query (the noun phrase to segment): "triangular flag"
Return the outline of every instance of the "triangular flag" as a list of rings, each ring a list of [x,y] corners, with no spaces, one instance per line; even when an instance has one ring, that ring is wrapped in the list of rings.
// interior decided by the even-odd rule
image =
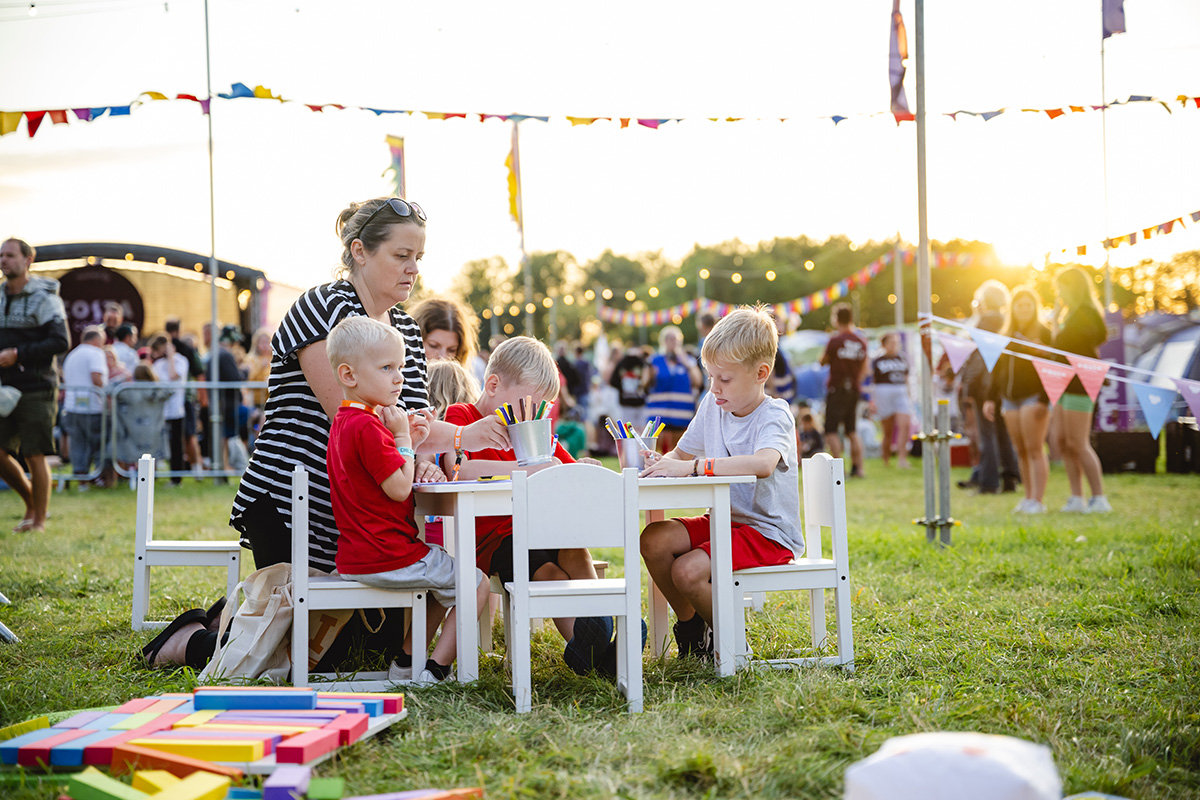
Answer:
[[[90,121],[92,118],[92,108],[76,108],[72,111],[80,121]]]
[[[989,372],[993,370],[998,359],[1006,344],[1006,339],[1000,335],[974,328],[970,328],[969,334],[977,346]]]
[[[1069,365],[1035,357],[1031,360],[1046,392],[1051,406],[1055,405],[1075,374],[1073,368]]]
[[[1054,109],[1046,109],[1045,112],[1048,115],[1050,119],[1054,119],[1060,116],[1064,115],[1065,112],[1060,108]]]
[[[51,110],[47,112],[50,120],[54,124],[68,124],[67,111],[63,109],[61,110]]]
[[[1172,378],[1179,392],[1187,403],[1188,407],[1191,412],[1193,417],[1200,418],[1200,382],[1188,380],[1180,378]]]
[[[939,340],[946,354],[954,373],[958,373],[964,363],[971,353],[977,349],[973,342],[951,335],[939,332]]]
[[[1086,392],[1093,402],[1097,399],[1098,394],[1111,365],[1106,362],[1075,355],[1067,355],[1067,359],[1074,368]]]
[[[0,112],[0,136],[10,133],[16,130],[24,112],[17,111],[15,112]]]
[[[44,118],[47,112],[43,111],[26,111],[25,114],[27,121],[27,131],[30,138],[34,137]]]
[[[1153,437],[1157,438],[1159,434],[1173,403],[1175,392],[1176,391],[1139,382],[1133,382],[1132,384]]]

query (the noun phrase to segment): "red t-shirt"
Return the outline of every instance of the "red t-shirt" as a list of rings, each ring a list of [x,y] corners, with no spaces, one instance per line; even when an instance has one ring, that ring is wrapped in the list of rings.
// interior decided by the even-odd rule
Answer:
[[[409,566],[422,558],[430,549],[419,540],[414,514],[413,496],[402,502],[390,499],[380,485],[407,462],[396,450],[394,436],[383,424],[374,412],[351,406],[343,406],[338,410],[331,425],[327,458],[332,506],[339,534],[335,564],[339,573],[350,575],[380,573]]]
[[[828,341],[825,353],[825,360],[829,366],[828,388],[832,390],[844,390],[857,389],[863,364],[867,357],[867,342],[854,331],[838,332]]]
[[[491,563],[493,554],[505,538],[512,535],[512,516],[495,516],[479,518],[475,520],[477,567],[487,574],[491,573]],[[475,404],[452,404],[447,410],[444,418],[446,422],[456,425],[468,425],[482,419],[483,415]],[[469,458],[473,460],[506,461],[516,462],[515,454],[511,449],[503,451],[489,448],[477,451],[468,451]],[[576,462],[561,444],[555,446],[555,456],[564,464]]]

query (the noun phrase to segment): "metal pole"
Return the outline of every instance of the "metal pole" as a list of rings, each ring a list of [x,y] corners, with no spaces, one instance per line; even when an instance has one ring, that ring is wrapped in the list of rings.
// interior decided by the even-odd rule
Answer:
[[[211,295],[211,329],[209,381],[215,384],[219,379],[219,362],[217,350],[219,346],[218,297],[217,288],[218,264],[215,252],[215,200],[213,154],[213,140],[211,74],[211,54],[209,24],[208,0],[205,0],[206,84],[209,101],[207,118],[210,209],[210,247],[209,268]],[[219,392],[209,389],[209,394],[211,470],[223,470],[223,464],[221,456],[223,447],[220,405],[218,401]]]
[[[950,486],[951,451],[953,438],[950,432],[949,399],[940,399],[938,403],[937,416],[937,427],[939,436],[937,444],[938,454],[939,512],[939,540],[941,545],[951,545],[950,529],[953,524],[950,506],[951,501]]]
[[[1101,39],[1101,76],[1102,94],[1101,101],[1103,178],[1104,184],[1104,249],[1105,257],[1103,282],[1105,311],[1108,311],[1113,302],[1111,277],[1109,261],[1110,251],[1108,241],[1110,237],[1109,230],[1109,205],[1107,171],[1106,111],[1107,107],[1105,80],[1105,37]]]
[[[513,120],[512,149],[513,161],[517,177],[517,196],[516,200],[518,212],[522,269],[524,273],[525,307],[525,334],[530,337],[534,337],[534,324],[533,313],[528,310],[529,304],[533,302],[532,274],[530,261],[525,245],[523,202],[523,195],[520,178],[519,157],[519,123]]]
[[[933,379],[931,359],[932,332],[930,318],[932,314],[931,283],[927,221],[926,150],[926,130],[924,71],[924,0],[915,0],[915,61],[917,168],[918,207],[919,217],[919,237],[917,255],[918,277],[918,315],[921,320],[920,329],[923,355],[921,359],[921,398],[922,426],[927,432],[934,426],[933,405]],[[922,460],[925,495],[925,512],[924,523],[927,529],[927,538],[932,539],[936,534],[935,509],[936,480],[932,440],[928,437],[923,440]]]

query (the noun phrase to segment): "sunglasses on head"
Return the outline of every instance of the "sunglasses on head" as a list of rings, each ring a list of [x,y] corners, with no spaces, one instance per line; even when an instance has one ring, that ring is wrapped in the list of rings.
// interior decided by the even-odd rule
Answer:
[[[427,220],[425,213],[421,207],[414,202],[409,202],[400,198],[389,198],[386,202],[375,209],[361,226],[356,238],[361,238],[363,232],[377,214],[385,208],[391,208],[394,213],[402,218],[406,218],[415,214],[422,222]]]

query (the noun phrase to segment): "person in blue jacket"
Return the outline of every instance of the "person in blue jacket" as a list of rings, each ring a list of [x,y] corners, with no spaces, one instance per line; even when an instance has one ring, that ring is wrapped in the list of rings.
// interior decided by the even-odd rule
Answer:
[[[644,384],[647,390],[646,415],[651,422],[658,416],[665,427],[660,435],[657,450],[662,453],[670,452],[694,416],[696,391],[703,382],[697,361],[683,351],[682,347],[683,337],[681,330],[674,325],[664,327],[659,334],[660,351],[652,357],[643,375]]]

